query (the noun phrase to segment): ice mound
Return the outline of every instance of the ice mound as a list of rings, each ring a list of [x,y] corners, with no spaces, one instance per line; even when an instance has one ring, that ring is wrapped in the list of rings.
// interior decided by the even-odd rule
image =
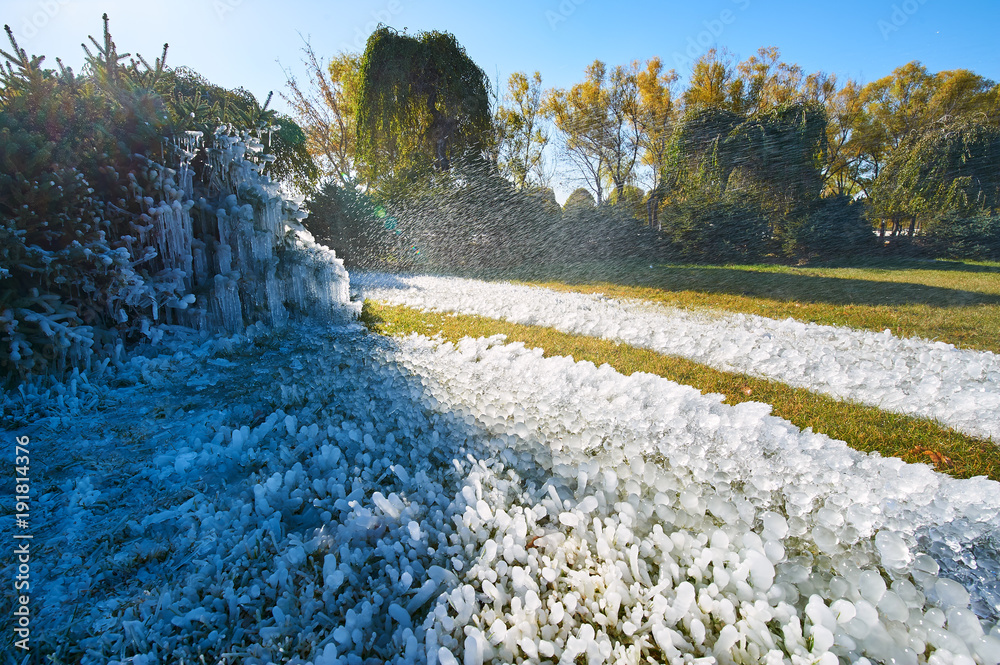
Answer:
[[[982,663],[1000,662],[995,588],[978,576],[996,563],[1000,487],[984,479],[957,481],[923,466],[870,456],[771,416],[766,404],[724,405],[720,399],[645,373],[626,377],[608,367],[551,358],[496,338],[451,344],[416,336],[395,340],[368,335],[358,326],[333,328],[306,324],[279,334],[254,325],[242,337],[180,340],[162,356],[124,361],[98,412],[81,403],[73,416],[29,431],[38,455],[36,474],[51,485],[37,503],[34,542],[48,551],[32,570],[46,583],[35,595],[38,635],[58,635],[62,659],[101,663],[219,660],[227,653],[250,665],[280,662],[317,664],[543,662]]]
[[[1000,606],[980,592],[972,611],[966,586],[936,573],[969,569],[968,562],[937,547],[928,554],[920,550],[928,532],[945,542],[989,538],[998,532],[1000,499],[996,482],[955,480],[918,465],[856,453],[843,444],[772,417],[767,406],[748,402],[731,408],[714,397],[651,375],[622,376],[606,366],[600,368],[489,340],[465,340],[456,346],[413,336],[404,340],[395,358],[421,377],[439,408],[473,418],[511,446],[502,457],[532,464],[534,473],[522,467],[524,486],[465,509],[458,531],[467,552],[480,553],[443,604],[439,602],[430,618],[428,662],[472,653],[473,662],[549,659],[567,663],[584,654],[589,662],[685,661],[722,662],[925,662],[993,662],[998,655]]]
[[[595,336],[693,360],[718,369],[744,373],[905,414],[931,418],[970,435],[1000,440],[1000,358],[994,353],[957,349],[953,345],[916,338],[901,339],[885,331],[880,333],[741,314],[713,316],[672,309],[634,301],[617,301],[598,295],[557,292],[541,288],[445,277],[367,274],[355,277],[354,283],[364,297],[428,310],[461,312],[531,325],[549,326],[565,332]]]
[[[174,169],[137,154],[122,187],[123,200],[112,206],[123,219],[102,222],[87,235],[77,232],[86,245],[67,237],[58,249],[31,248],[38,265],[21,265],[23,275],[36,275],[38,287],[0,309],[0,358],[7,377],[31,390],[47,390],[55,380],[64,384],[75,379],[72,373],[100,373],[108,359],[118,354],[118,343],[125,340],[155,343],[173,326],[235,333],[256,322],[280,327],[296,312],[340,322],[355,317],[359,309],[349,301],[348,273],[333,251],[316,243],[300,222],[306,215],[295,200],[290,200],[247,154],[262,148],[253,135],[222,125],[207,146],[200,132],[189,132],[165,145],[160,158],[179,157]],[[207,181],[195,190],[192,164],[199,153],[206,161],[198,177]],[[86,299],[55,285],[78,284],[87,295]],[[72,186],[94,192],[79,172]],[[112,168],[107,175],[119,178]]]

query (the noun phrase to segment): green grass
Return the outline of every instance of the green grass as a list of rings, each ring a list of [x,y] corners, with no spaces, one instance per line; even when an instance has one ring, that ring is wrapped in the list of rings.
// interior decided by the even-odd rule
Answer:
[[[361,320],[372,331],[382,334],[404,334],[412,332],[456,341],[466,336],[481,337],[504,333],[508,342],[522,342],[529,347],[542,348],[546,356],[571,356],[578,361],[587,360],[598,365],[606,363],[625,375],[640,371],[652,373],[683,384],[690,385],[706,393],[722,393],[730,405],[750,400],[773,405],[773,414],[789,420],[800,428],[809,428],[845,442],[857,450],[902,458],[906,461],[932,464],[940,471],[961,478],[985,475],[994,480],[1000,480],[1000,447],[990,442],[961,434],[930,420],[889,413],[873,407],[840,401],[777,382],[716,370],[690,361],[591,337],[566,334],[551,328],[520,325],[481,317],[423,312],[405,307],[366,301]]]
[[[720,309],[781,319],[791,317],[802,321],[878,331],[889,329],[899,337],[915,336],[952,343],[959,347],[1000,352],[1000,263],[907,260],[850,266],[712,265],[639,264],[634,262],[576,264],[507,273],[502,277],[562,290],[603,293],[611,297],[637,298],[690,309]]]

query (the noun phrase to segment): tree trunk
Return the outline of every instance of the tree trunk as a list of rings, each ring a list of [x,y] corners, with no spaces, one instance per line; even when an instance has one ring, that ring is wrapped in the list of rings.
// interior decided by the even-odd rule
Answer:
[[[440,171],[446,171],[450,169],[450,163],[447,156],[447,143],[455,124],[454,120],[446,117],[437,109],[436,104],[437,92],[433,91],[428,95],[427,106],[431,116],[431,124],[427,131],[434,147],[435,156],[434,163],[435,168]]]
[[[622,202],[624,182],[614,178],[614,192],[615,198],[618,203]]]

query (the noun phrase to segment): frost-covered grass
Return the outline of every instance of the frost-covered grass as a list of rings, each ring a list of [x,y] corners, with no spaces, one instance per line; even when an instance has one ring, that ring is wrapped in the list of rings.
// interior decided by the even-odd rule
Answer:
[[[943,427],[931,420],[906,416],[851,402],[838,400],[803,389],[738,373],[719,371],[695,362],[588,336],[567,334],[549,327],[529,326],[481,317],[421,311],[403,306],[393,306],[369,300],[365,304],[361,319],[371,330],[386,334],[410,334],[437,335],[455,343],[464,337],[489,337],[499,334],[505,335],[508,342],[521,342],[530,348],[541,348],[546,356],[570,356],[579,361],[589,361],[599,366],[606,363],[625,375],[644,371],[708,393],[721,393],[729,404],[753,401],[772,404],[774,414],[802,428],[810,428],[846,443],[856,450],[900,458],[908,462],[932,464],[940,471],[963,479],[981,475],[1000,481],[1000,448],[989,442]]]
[[[610,296],[650,300],[677,307],[721,309],[782,319],[788,317],[808,322],[879,331],[889,329],[901,337],[917,336],[952,343],[959,347],[1000,352],[1000,264],[983,262],[931,261],[907,261],[855,267],[798,267],[774,265],[654,265],[629,263],[568,265],[537,272],[525,271],[507,276],[555,289],[603,293]]]

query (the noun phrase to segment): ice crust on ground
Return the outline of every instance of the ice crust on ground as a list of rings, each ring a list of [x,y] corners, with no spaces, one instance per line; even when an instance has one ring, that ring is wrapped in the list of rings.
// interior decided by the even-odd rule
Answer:
[[[664,662],[866,663],[997,664],[1000,660],[1000,606],[995,595],[1000,485],[984,479],[956,480],[921,466],[859,453],[822,435],[799,430],[756,402],[732,406],[664,379],[555,358],[492,338],[450,344],[417,336],[394,340],[367,335],[357,326],[330,328],[302,324],[277,334],[246,333],[255,339],[178,338],[167,354],[123,361],[113,380],[74,402],[67,388],[35,403],[51,415],[12,433],[31,434],[41,491],[33,508],[38,580],[37,634],[59,636],[84,650],[83,663],[146,663],[232,654],[244,663],[464,663],[534,661],[558,663]]]
[[[958,349],[949,344],[916,338],[899,338],[886,331],[880,333],[734,313],[714,316],[634,301],[609,299],[599,295],[558,292],[543,288],[447,277],[362,274],[352,276],[352,286],[366,298],[428,310],[471,314],[531,325],[553,327],[561,331],[603,338],[662,353],[687,358],[721,370],[739,372],[908,415],[932,418],[963,433],[1000,441],[1000,357],[991,352]]]

